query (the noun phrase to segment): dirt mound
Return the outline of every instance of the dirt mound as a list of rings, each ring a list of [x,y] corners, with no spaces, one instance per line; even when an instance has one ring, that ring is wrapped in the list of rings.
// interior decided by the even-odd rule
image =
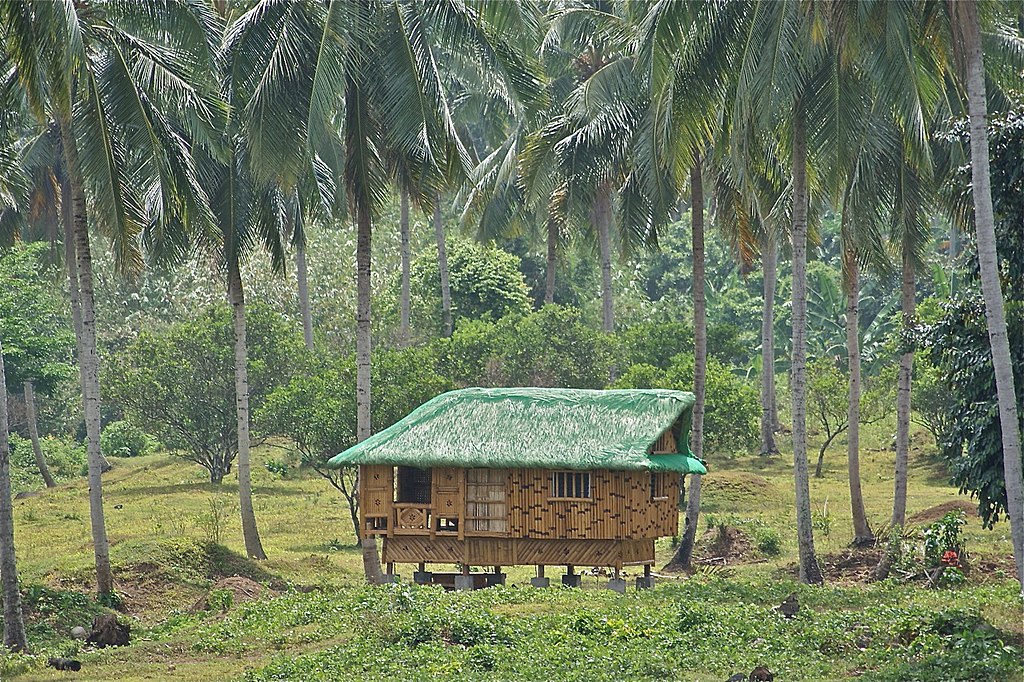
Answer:
[[[871,578],[871,573],[881,559],[883,552],[881,547],[874,546],[863,548],[849,548],[836,553],[825,554],[820,557],[819,561],[826,580],[845,582],[869,582]]]
[[[714,528],[708,529],[696,544],[694,561],[694,565],[731,565],[744,563],[751,560],[755,552],[753,545],[748,535],[742,530],[734,526],[721,524]]]
[[[221,601],[214,605],[218,608],[243,603],[261,598],[265,596],[275,596],[277,592],[248,578],[241,576],[231,576],[217,581],[204,596],[199,599],[192,607],[193,612],[211,610],[211,595],[225,591],[232,593],[230,604],[226,604]]]
[[[977,518],[978,516],[976,505],[966,501],[955,500],[936,505],[909,516],[908,521],[909,524],[918,524],[922,525],[932,523],[941,519],[946,513],[959,510],[965,512],[968,518]]]
[[[741,471],[716,471],[702,477],[702,505],[715,503],[721,506],[737,504],[758,504],[779,494],[778,488],[769,480],[759,475]]]

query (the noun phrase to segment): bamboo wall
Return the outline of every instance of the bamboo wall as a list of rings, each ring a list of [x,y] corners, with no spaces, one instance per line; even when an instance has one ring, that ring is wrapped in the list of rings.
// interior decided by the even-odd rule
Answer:
[[[584,500],[551,500],[551,471],[542,469],[511,469],[509,476],[509,527],[511,537],[562,539],[620,539],[651,538],[674,535],[678,532],[678,507],[680,475],[671,473],[656,474],[664,478],[664,498],[651,500],[651,474],[647,472],[632,472],[600,470],[591,472],[592,498]]]

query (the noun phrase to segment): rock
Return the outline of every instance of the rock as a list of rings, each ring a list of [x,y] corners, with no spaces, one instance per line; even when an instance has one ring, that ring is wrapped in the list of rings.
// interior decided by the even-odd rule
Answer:
[[[794,592],[787,597],[777,609],[788,619],[792,618],[799,612],[800,608],[798,600],[798,595]]]
[[[88,635],[88,631],[84,627],[80,626],[76,626],[71,629],[70,634],[73,639],[82,640],[86,639]]]
[[[130,628],[128,624],[120,623],[115,615],[99,615],[94,618],[91,632],[86,641],[99,647],[128,645],[130,639]]]
[[[48,666],[60,671],[73,671],[77,672],[81,670],[81,664],[78,660],[62,658],[49,658],[47,662]]]
[[[16,494],[14,498],[16,500],[20,500],[39,496],[42,493],[39,491],[23,491]]]
[[[736,673],[729,677],[725,682],[747,682],[747,676],[742,673]]]
[[[749,682],[774,682],[774,676],[769,669],[763,666],[757,666],[750,674],[748,678]]]

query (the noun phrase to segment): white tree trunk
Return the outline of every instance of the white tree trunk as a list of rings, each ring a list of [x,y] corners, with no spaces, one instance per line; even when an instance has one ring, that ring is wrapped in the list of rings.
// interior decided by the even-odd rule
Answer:
[[[446,247],[446,240],[440,205],[440,195],[435,197],[433,219],[438,250],[439,270],[442,303],[443,323],[443,335],[448,338],[453,332],[452,303],[451,298],[449,272]]]
[[[873,543],[874,537],[867,520],[863,498],[860,472],[859,453],[859,432],[861,381],[859,335],[859,267],[855,257],[850,257],[848,264],[846,329],[849,375],[847,452],[849,484],[854,531],[854,546],[865,546]]]
[[[266,555],[261,543],[255,516],[252,497],[250,449],[250,417],[247,363],[247,336],[244,291],[240,275],[236,266],[229,266],[228,279],[228,294],[233,314],[237,435],[238,445],[238,467],[240,512],[243,535],[247,557],[259,560],[266,560]]]
[[[593,220],[597,229],[602,278],[602,331],[610,333],[614,331],[614,317],[612,275],[611,234],[611,193],[607,181],[598,186],[593,208]]]
[[[36,465],[47,488],[52,488],[56,486],[55,482],[49,470],[42,451],[39,437],[33,381],[25,381],[24,386],[24,397],[28,427]]]
[[[357,268],[356,353],[357,375],[357,441],[363,441],[372,434],[371,421],[371,246],[372,224],[369,206],[357,206],[357,248],[356,252]],[[372,584],[382,583],[382,574],[374,536],[364,536],[361,542],[365,578]]]
[[[779,454],[774,435],[777,421],[775,391],[774,311],[774,300],[777,282],[777,253],[778,247],[774,237],[769,236],[765,242],[762,256],[764,291],[761,337],[762,344],[762,364],[760,392],[762,414],[760,423],[761,441],[761,455]]]
[[[806,130],[802,103],[798,104],[794,116],[793,152],[792,299],[792,401],[794,472],[800,581],[819,585],[823,580],[814,547],[808,474],[806,416],[806,331],[807,285],[806,281],[808,208]]]
[[[303,240],[296,245],[296,269],[298,293],[303,329],[304,342],[307,350],[313,350],[314,344],[313,327],[308,285],[308,274],[305,244]]]
[[[9,428],[5,370],[3,356],[2,339],[0,339],[0,580],[2,584],[3,606],[3,638],[5,647],[15,651],[25,651],[27,647],[25,631],[22,614],[15,550],[13,507],[11,494]]]
[[[546,265],[545,296],[544,300],[545,304],[552,304],[554,300],[555,280],[557,260],[558,224],[554,218],[549,217],[547,221],[547,233],[546,238],[547,252]]]
[[[691,450],[698,459],[703,457],[703,429],[705,406],[707,351],[706,302],[705,293],[704,200],[700,163],[699,157],[691,171],[691,225],[693,264],[693,282],[692,289],[694,309],[695,348],[694,353],[694,384],[695,402],[692,414],[691,437]],[[698,525],[702,479],[701,475],[695,473],[691,478],[684,523],[684,530],[678,548],[670,564],[690,569]]]
[[[990,180],[987,127],[987,105],[979,20],[975,1],[959,3],[961,31],[964,39],[971,138],[972,182],[980,275],[993,362],[1001,428],[1005,488],[1007,495],[1007,510],[1018,577],[1024,592],[1024,476],[1022,472],[1021,435],[1003,299],[999,277]]]
[[[914,352],[901,353],[898,377],[897,392],[897,423],[893,509],[891,521],[893,526],[904,526],[906,518],[907,492],[909,454],[909,439],[911,400],[911,388]],[[904,252],[901,294],[902,321],[904,330],[910,330],[914,324],[915,310],[915,284],[914,269],[908,254]]]
[[[411,332],[410,325],[410,279],[411,259],[409,213],[409,194],[403,188],[400,192],[400,219],[399,223],[400,231],[401,279],[400,304],[400,343],[404,345],[409,342]]]
[[[100,450],[101,413],[100,408],[99,363],[96,340],[94,294],[91,254],[88,230],[85,196],[80,173],[77,144],[73,136],[70,118],[62,116],[59,122],[65,159],[65,165],[71,191],[74,238],[81,319],[78,334],[79,361],[87,439],[90,515],[97,580],[97,590],[101,595],[113,592],[113,581],[109,558],[109,545],[106,532],[103,505],[101,476],[105,463]]]

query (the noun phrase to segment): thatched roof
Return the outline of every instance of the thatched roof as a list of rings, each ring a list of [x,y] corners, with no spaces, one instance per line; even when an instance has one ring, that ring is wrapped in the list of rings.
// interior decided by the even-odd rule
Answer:
[[[668,471],[687,473],[706,473],[703,464],[692,456],[687,446],[694,398],[692,393],[667,390],[590,390],[527,388],[469,388],[446,393],[432,399],[395,424],[329,460],[332,467],[356,464],[386,464],[425,467],[533,468],[587,470],[598,469]],[[674,454],[649,454],[656,441],[669,428],[675,434],[679,452]]]

